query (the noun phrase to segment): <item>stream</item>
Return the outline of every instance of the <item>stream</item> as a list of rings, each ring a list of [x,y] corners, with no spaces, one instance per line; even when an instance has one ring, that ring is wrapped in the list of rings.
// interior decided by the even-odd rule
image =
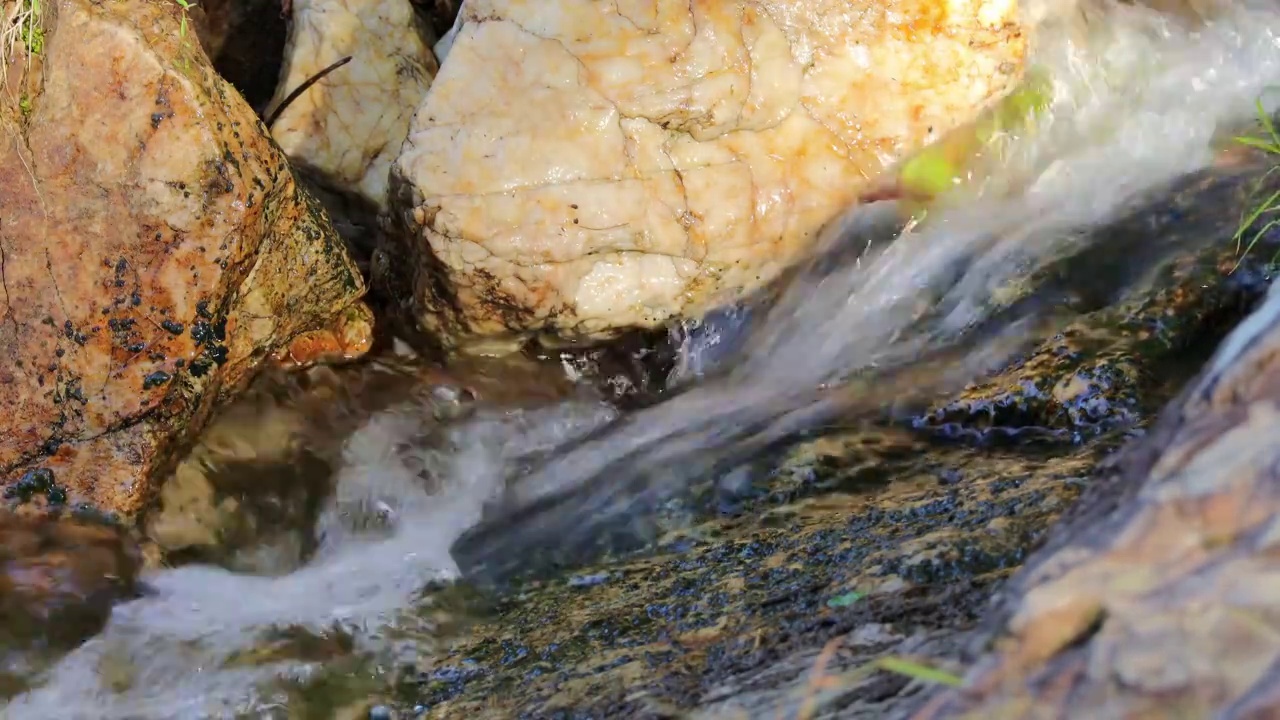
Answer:
[[[427,655],[437,619],[420,611],[424,587],[443,587],[461,577],[497,586],[531,572],[575,565],[575,553],[607,536],[618,552],[645,546],[663,531],[640,520],[694,484],[708,481],[729,494],[754,459],[831,424],[906,423],[932,402],[992,373],[1076,317],[1144,288],[1156,266],[1174,255],[1198,250],[1195,237],[1178,243],[1114,244],[1093,230],[1149,200],[1179,178],[1213,164],[1224,137],[1249,126],[1268,87],[1280,78],[1280,7],[1264,1],[1236,3],[1207,25],[1197,28],[1143,7],[1061,3],[1039,31],[1032,60],[1053,78],[1053,103],[1031,132],[1004,143],[980,174],[905,232],[892,202],[853,209],[823,233],[817,254],[770,301],[728,310],[671,331],[681,357],[664,390],[629,410],[585,386],[554,402],[484,403],[464,413],[443,412],[452,398],[394,403],[363,421],[335,450],[334,487],[315,519],[315,547],[303,565],[280,572],[249,572],[196,563],[151,572],[144,597],[116,606],[106,629],[58,660],[31,665],[29,687],[0,708],[12,720],[301,717],[292,689],[326,673],[325,650],[273,652],[284,632],[336,638],[390,664]]]

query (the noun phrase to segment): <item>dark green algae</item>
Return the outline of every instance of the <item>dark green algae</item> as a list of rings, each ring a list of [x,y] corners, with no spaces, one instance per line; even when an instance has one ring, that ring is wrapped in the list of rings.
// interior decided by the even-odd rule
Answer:
[[[519,583],[494,600],[491,608],[433,669],[406,675],[396,688],[406,704],[429,706],[432,717],[466,717],[481,711],[552,717],[556,708],[602,718],[644,712],[654,700],[680,707],[695,706],[707,687],[772,664],[789,654],[871,622],[949,626],[974,622],[991,585],[1021,563],[1026,550],[1077,492],[1100,448],[1080,449],[1068,460],[957,447],[936,449],[900,431],[870,448],[859,436],[827,438],[795,450],[786,467],[771,475],[771,492],[745,504],[733,515],[711,518],[665,538],[643,556],[608,560],[555,579]],[[849,451],[866,454],[862,463],[841,466]],[[846,608],[832,602],[851,593],[863,595]],[[506,707],[490,708],[493,698],[508,699]]]

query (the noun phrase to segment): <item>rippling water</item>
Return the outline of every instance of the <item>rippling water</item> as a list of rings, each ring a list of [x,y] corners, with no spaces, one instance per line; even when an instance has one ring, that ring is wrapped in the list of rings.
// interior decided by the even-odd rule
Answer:
[[[1258,96],[1280,76],[1280,8],[1271,2],[1234,2],[1204,27],[1192,28],[1145,8],[1101,2],[1084,5],[1043,2],[1032,9],[1050,15],[1038,34],[1034,62],[1048,69],[1054,82],[1053,106],[1032,134],[1012,140],[997,164],[912,231],[885,243],[896,229],[890,207],[861,212],[836,222],[823,241],[834,257],[802,272],[771,306],[731,311],[687,332],[683,362],[672,380],[679,388],[664,401],[622,417],[606,403],[579,399],[536,410],[486,410],[458,424],[441,426],[415,406],[379,414],[347,441],[335,493],[320,519],[321,548],[306,566],[280,577],[251,576],[199,565],[161,571],[149,578],[153,594],[117,608],[107,628],[38,679],[37,686],[2,709],[5,718],[176,718],[283,714],[267,680],[308,677],[319,665],[302,660],[232,662],[281,626],[348,631],[360,648],[386,646],[383,630],[429,581],[457,576],[462,555],[470,568],[512,559],[525,544],[568,543],[637,500],[729,468],[762,446],[855,407],[885,407],[963,383],[1062,318],[1080,289],[1065,286],[1012,305],[995,301],[1020,279],[1065,257],[1108,259],[1087,230],[1125,211],[1150,190],[1212,162],[1214,137],[1251,119]],[[1142,281],[1143,262],[1111,259],[1125,267],[1097,274],[1094,293],[1115,294]],[[505,530],[478,534],[456,545],[513,473],[519,472],[498,518]],[[1152,248],[1144,263],[1176,248]],[[857,383],[871,369],[876,383]],[[853,377],[854,392],[839,383]]]
[[[1146,8],[1108,3],[1045,4],[1033,8],[1057,13],[1042,26],[1032,62],[1048,70],[1054,84],[1051,110],[1027,137],[1011,138],[995,161],[916,229],[895,237],[892,208],[860,209],[833,223],[823,242],[842,262],[821,261],[799,276],[744,338],[717,327],[689,342],[685,372],[707,372],[706,379],[660,405],[638,412],[541,466],[517,483],[508,511],[491,523],[501,531],[476,535],[455,549],[474,570],[491,565],[501,574],[517,547],[572,544],[606,519],[623,513],[641,496],[657,497],[695,477],[731,470],[737,461],[799,430],[849,415],[852,408],[894,408],[961,386],[1068,319],[1076,308],[1089,309],[1139,285],[1160,260],[1188,248],[1166,247],[1115,248],[1098,245],[1090,229],[1121,215],[1173,180],[1213,162],[1215,137],[1255,115],[1256,100],[1280,74],[1280,12],[1274,5],[1237,3],[1204,26],[1194,28]],[[1012,306],[998,300],[1031,276],[1065,260],[1075,262],[1071,280],[1039,288]],[[839,385],[859,373],[869,381]]]

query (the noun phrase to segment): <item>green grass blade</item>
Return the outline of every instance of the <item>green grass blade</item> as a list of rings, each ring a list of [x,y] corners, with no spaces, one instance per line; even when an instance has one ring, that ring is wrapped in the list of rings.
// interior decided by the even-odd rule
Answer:
[[[1237,251],[1239,248],[1239,240],[1258,219],[1263,215],[1269,212],[1276,210],[1280,201],[1280,191],[1275,191],[1265,201],[1256,205],[1253,209],[1242,221],[1233,239],[1237,242]]]
[[[926,682],[954,687],[960,687],[963,682],[962,678],[946,671],[924,665],[904,658],[891,656],[882,658],[874,662],[876,666],[883,670],[906,676]]]
[[[1270,137],[1273,145],[1280,145],[1280,135],[1278,135],[1270,114],[1266,112],[1260,96],[1256,102],[1257,109],[1261,123],[1268,137]]]
[[[1255,233],[1233,268],[1231,272],[1235,272],[1242,263],[1244,258],[1252,251],[1255,246],[1269,231],[1275,227],[1280,226],[1280,218],[1270,221]]]
[[[1237,143],[1262,150],[1270,154],[1280,154],[1280,145],[1273,141],[1247,136],[1238,136],[1233,138]]]

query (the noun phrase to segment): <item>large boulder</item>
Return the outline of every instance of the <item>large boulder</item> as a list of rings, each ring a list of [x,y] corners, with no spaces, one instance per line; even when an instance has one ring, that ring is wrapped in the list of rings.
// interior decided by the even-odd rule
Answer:
[[[391,230],[383,264],[375,263],[376,280],[407,296],[407,310],[448,346],[500,347],[541,332],[572,340],[604,338],[620,328],[655,326],[674,316],[694,315],[768,282],[809,246],[817,229],[867,187],[867,181],[898,157],[959,125],[1020,79],[1028,43],[1013,3],[1002,0],[975,2],[828,0],[597,3],[580,0],[467,0],[454,28],[439,46],[443,63],[391,171]]]
[[[283,155],[242,97],[214,72],[178,4],[127,0],[105,4],[82,0],[59,0],[39,18],[42,46],[29,53],[20,44],[9,57],[0,108],[5,140],[0,155],[0,271],[0,474],[13,497],[45,496],[52,503],[85,501],[128,517],[144,507],[173,462],[222,399],[235,394],[263,363],[298,335],[350,317],[365,288],[321,207],[299,187]],[[352,341],[349,356],[368,344]]]

